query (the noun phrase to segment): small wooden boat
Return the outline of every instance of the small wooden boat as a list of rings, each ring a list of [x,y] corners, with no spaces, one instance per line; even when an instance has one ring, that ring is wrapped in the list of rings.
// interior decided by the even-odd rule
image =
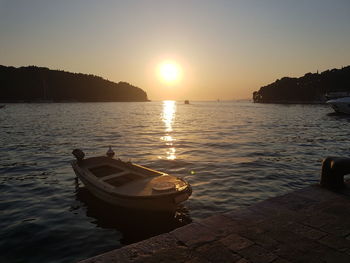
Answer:
[[[93,157],[84,159],[85,154],[80,149],[76,149],[71,153],[78,159],[71,163],[75,172],[78,177],[92,194],[108,203],[119,206],[133,209],[166,212],[174,212],[179,204],[188,199],[192,192],[191,186],[184,179],[153,170],[130,162],[126,162],[113,158],[114,153],[110,148],[106,156]]]
[[[186,100],[185,99],[184,104],[190,104],[189,101],[190,100]]]

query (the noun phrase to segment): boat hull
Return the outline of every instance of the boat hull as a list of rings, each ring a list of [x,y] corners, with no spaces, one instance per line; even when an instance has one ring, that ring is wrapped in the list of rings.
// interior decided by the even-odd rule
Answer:
[[[192,190],[190,186],[187,187],[185,191],[181,191],[180,193],[176,193],[166,194],[158,196],[129,196],[113,193],[107,190],[97,186],[85,173],[83,169],[78,166],[75,160],[72,164],[73,169],[80,180],[91,193],[96,197],[108,203],[116,206],[130,209],[150,211],[161,212],[168,212],[172,213],[176,211],[176,209],[180,203],[188,199],[192,192]]]
[[[333,108],[335,112],[339,113],[350,114],[350,97],[344,97],[346,98],[341,98],[327,101],[327,105],[328,104]]]

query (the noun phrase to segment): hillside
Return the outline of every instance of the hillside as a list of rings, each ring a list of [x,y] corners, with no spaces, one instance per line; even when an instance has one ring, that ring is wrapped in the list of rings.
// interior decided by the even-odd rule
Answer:
[[[349,66],[338,69],[327,70],[321,73],[308,73],[299,78],[295,78],[285,77],[263,87],[253,93],[253,98],[254,102],[263,103],[315,103],[324,102],[326,99],[325,94],[333,92],[350,92],[350,66]]]
[[[2,66],[0,64],[0,101],[5,102],[24,102],[47,101],[77,101],[81,102],[114,101],[148,101],[147,94],[143,90],[128,83],[124,82],[115,83],[104,79],[102,77],[78,73],[73,73],[57,70],[51,70],[47,68],[32,66],[19,68]]]

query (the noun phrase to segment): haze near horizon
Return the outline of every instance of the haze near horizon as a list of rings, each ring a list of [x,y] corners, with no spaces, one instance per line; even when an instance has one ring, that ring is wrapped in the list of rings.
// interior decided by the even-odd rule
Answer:
[[[0,0],[0,64],[8,66],[22,66],[33,65],[68,71],[98,75],[115,82],[126,81],[143,89],[151,100],[161,100],[166,99],[181,100],[186,99],[195,100],[238,99],[251,98],[253,91],[284,76],[299,77],[308,72],[314,72],[349,65],[350,57],[348,50],[350,43],[350,2],[346,1],[267,1],[215,1],[203,0],[181,1],[148,1],[144,0],[132,1],[42,1]]]

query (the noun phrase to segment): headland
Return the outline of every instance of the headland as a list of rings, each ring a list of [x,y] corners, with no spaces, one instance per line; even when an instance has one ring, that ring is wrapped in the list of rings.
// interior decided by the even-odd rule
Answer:
[[[350,92],[350,66],[349,66],[338,69],[327,70],[321,73],[307,73],[303,76],[298,78],[284,77],[272,83],[262,87],[253,93],[253,101],[257,103],[271,103],[294,104],[312,104],[325,103],[327,99],[326,95],[330,93],[339,92]]]
[[[15,68],[15,67],[0,66],[0,101],[3,102],[120,102],[138,101],[136,102],[148,101],[147,95],[145,91],[126,82],[120,82],[116,83],[102,78],[98,76],[79,73],[74,73],[57,70],[51,70],[47,68],[32,66]]]

